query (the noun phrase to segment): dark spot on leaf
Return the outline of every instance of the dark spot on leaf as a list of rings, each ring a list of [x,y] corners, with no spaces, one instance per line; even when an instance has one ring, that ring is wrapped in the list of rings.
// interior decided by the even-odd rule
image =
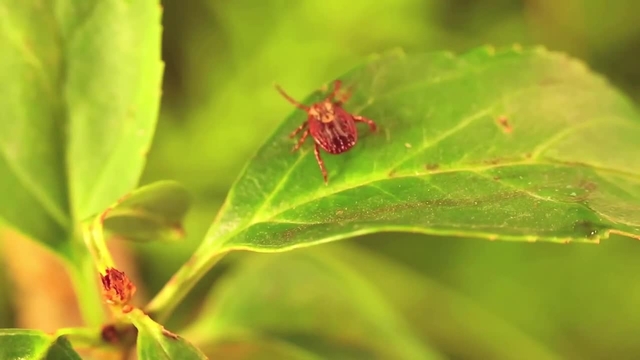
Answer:
[[[437,170],[439,168],[439,164],[434,163],[430,163],[425,165],[426,170],[430,171]]]
[[[388,174],[388,177],[394,177],[396,173],[396,169],[392,169]]]
[[[504,133],[510,133],[514,130],[513,129],[507,117],[505,116],[501,116],[497,118],[496,121],[501,128]]]
[[[532,153],[526,153],[525,152],[524,157],[528,159],[532,158]]]
[[[593,239],[597,239],[605,228],[604,226],[585,220],[583,220],[574,222],[574,230],[580,233],[581,235],[593,240]]]
[[[495,176],[492,178],[496,181],[499,181],[501,178],[499,176]]]
[[[494,165],[498,164],[503,160],[500,158],[492,158],[494,159],[485,160],[484,163],[487,164]]]

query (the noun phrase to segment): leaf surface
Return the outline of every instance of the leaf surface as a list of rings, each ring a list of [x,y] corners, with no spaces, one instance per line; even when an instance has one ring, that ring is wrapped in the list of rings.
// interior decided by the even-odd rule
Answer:
[[[344,262],[336,261],[329,256],[318,256],[308,251],[297,251],[284,254],[257,255],[240,262],[230,275],[223,279],[208,297],[196,323],[184,334],[196,343],[206,345],[215,349],[218,345],[222,351],[227,343],[237,341],[253,343],[249,348],[263,346],[271,342],[273,348],[283,343],[293,348],[300,348],[320,358],[440,359],[440,355],[429,347],[427,339],[418,339],[410,330],[405,319],[385,301],[385,295],[375,289],[371,282]]]
[[[57,337],[38,330],[16,329],[0,329],[0,359],[51,360],[80,360],[81,358],[73,349],[68,340],[64,337]]]
[[[14,228],[55,248],[65,242],[79,221],[101,211],[135,186],[142,171],[155,126],[159,106],[162,65],[160,58],[161,29],[160,24],[160,8],[157,1],[141,0],[124,1],[110,0],[97,2],[70,0],[43,3],[15,0],[0,3],[0,79],[4,85],[0,90],[0,104],[4,118],[0,123],[0,186],[3,190],[3,200],[0,204],[0,218]]]
[[[193,359],[202,360],[207,358],[203,353],[183,338],[165,330],[162,326],[154,321],[138,309],[135,309],[129,313],[129,317],[138,330],[137,349],[138,360],[159,360],[164,359],[168,360],[179,359],[189,360]]]
[[[640,120],[640,116],[630,100],[576,60],[538,48],[494,50],[484,47],[457,57],[447,53],[410,55],[394,52],[382,55],[341,77],[345,87],[356,86],[346,110],[376,120],[381,130],[371,134],[365,126],[359,127],[359,141],[353,149],[337,156],[321,153],[329,171],[329,184],[325,187],[309,140],[297,154],[288,153],[294,142],[287,135],[306,119],[304,112],[296,109],[255,155],[236,182],[200,249],[203,258],[227,250],[282,251],[363,234],[384,231],[401,231],[519,241],[596,242],[614,232],[640,238]],[[325,97],[318,92],[303,102],[308,105]]]
[[[329,258],[348,265],[369,281],[408,322],[415,335],[421,339],[426,339],[448,358],[471,359],[512,359],[515,353],[521,359],[558,359],[563,358],[552,351],[551,344],[543,342],[538,338],[493,313],[476,302],[467,297],[467,293],[442,284],[430,277],[415,271],[404,263],[390,259],[389,254],[379,255],[351,242],[342,242],[305,250],[320,258]],[[417,258],[422,258],[425,264],[430,259],[417,252]],[[410,248],[415,254],[416,248]],[[409,241],[404,236],[403,241]]]

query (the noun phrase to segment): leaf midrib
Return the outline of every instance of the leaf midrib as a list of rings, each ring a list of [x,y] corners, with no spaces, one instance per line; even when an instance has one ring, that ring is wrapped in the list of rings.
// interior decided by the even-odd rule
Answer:
[[[274,211],[275,213],[263,217],[257,216],[243,228],[247,228],[258,223],[271,220],[289,210],[312,202],[327,197],[333,196],[339,193],[365,186],[382,181],[393,179],[410,178],[460,172],[471,172],[478,175],[485,176],[480,173],[492,169],[515,166],[562,166],[571,168],[576,167],[585,167],[602,172],[614,174],[636,180],[640,182],[640,174],[621,171],[617,169],[595,166],[588,164],[568,164],[550,159],[543,160],[531,158],[520,161],[509,162],[498,164],[492,164],[474,167],[460,168],[440,169],[429,171],[421,170],[403,174],[394,174],[391,178],[387,175],[337,189],[319,196],[314,196],[295,203],[284,206]],[[544,199],[548,201],[554,201],[551,199]]]
[[[274,222],[280,222],[275,219],[282,214],[294,208],[308,204],[323,198],[332,196],[342,192],[370,185],[374,183],[391,179],[412,178],[423,176],[429,176],[448,173],[465,172],[470,172],[484,176],[481,172],[494,169],[515,166],[555,166],[572,168],[579,167],[587,168],[605,173],[613,174],[631,179],[640,183],[640,174],[590,164],[568,163],[552,159],[538,159],[531,158],[518,161],[514,161],[497,164],[491,164],[473,167],[459,168],[440,169],[429,171],[420,171],[402,174],[395,174],[392,178],[387,175],[372,179],[352,185],[344,186],[318,196],[309,197],[295,203],[286,205],[279,208],[272,213],[261,217],[258,214],[249,221],[239,226],[235,229],[219,238],[213,239],[209,239],[209,244],[212,241],[217,244],[212,251],[219,251],[224,249],[229,240],[238,234],[259,223]],[[555,201],[552,199],[548,199],[540,198],[546,201]],[[527,196],[531,194],[523,191]],[[502,186],[509,186],[503,183]]]

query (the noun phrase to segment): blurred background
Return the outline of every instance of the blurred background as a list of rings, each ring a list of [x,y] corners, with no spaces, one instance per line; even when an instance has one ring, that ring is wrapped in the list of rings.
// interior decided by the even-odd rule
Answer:
[[[161,115],[142,183],[174,178],[187,186],[196,203],[187,221],[188,237],[184,243],[131,246],[146,295],[155,294],[198,244],[240,170],[276,126],[294,109],[275,92],[273,82],[279,82],[294,98],[301,98],[363,61],[369,54],[401,46],[406,52],[447,50],[459,53],[478,46],[540,45],[578,57],[636,101],[640,101],[640,0],[382,0],[320,1],[268,0],[165,0],[163,54],[166,64]],[[437,282],[518,329],[565,358],[637,358],[640,354],[640,243],[616,236],[597,246],[488,242],[472,239],[431,237],[406,234],[381,234],[349,240],[350,244],[366,249],[407,267],[429,281]],[[205,278],[177,313],[170,326],[180,327],[193,314],[187,310],[205,293],[225,266],[220,267]],[[11,301],[0,296],[0,325],[12,324]],[[469,324],[492,334],[491,324]],[[431,308],[419,311],[438,313],[438,304],[430,303]],[[460,346],[474,347],[460,338]],[[0,273],[0,287],[7,278]]]

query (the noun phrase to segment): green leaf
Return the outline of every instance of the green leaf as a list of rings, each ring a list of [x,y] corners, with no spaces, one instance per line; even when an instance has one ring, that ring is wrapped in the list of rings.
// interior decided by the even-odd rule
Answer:
[[[64,336],[57,337],[38,330],[16,329],[0,329],[0,359],[58,360],[81,360],[81,357],[74,351],[69,342]]]
[[[196,323],[183,333],[199,346],[206,345],[215,349],[217,345],[224,347],[227,342],[285,343],[325,359],[342,358],[427,359],[440,358],[425,342],[417,339],[407,325],[406,320],[387,303],[383,294],[373,287],[371,281],[344,262],[336,261],[330,256],[319,256],[314,252],[296,251],[291,253],[250,256],[237,264],[230,274],[223,278],[208,297]]]
[[[105,230],[115,236],[130,240],[144,241],[157,240],[174,240],[182,238],[184,234],[182,223],[189,207],[189,195],[183,186],[173,181],[159,181],[134,190],[100,215]]]
[[[128,314],[129,318],[138,330],[137,347],[137,351],[138,359],[143,360],[168,359],[166,360],[181,359],[187,360],[194,359],[208,359],[204,354],[186,340],[166,330],[159,324],[155,322],[139,309],[135,309]]]
[[[343,242],[305,250],[312,251],[316,256],[330,258],[350,266],[362,276],[370,280],[373,286],[384,295],[386,300],[400,313],[406,318],[415,334],[421,338],[428,339],[435,347],[449,358],[500,359],[512,359],[516,353],[519,359],[559,359],[560,357],[547,348],[548,343],[542,342],[484,308],[464,295],[412,270],[401,263],[391,260],[386,256],[379,256],[351,242]],[[399,240],[409,241],[405,238],[393,237]],[[423,262],[430,261],[422,255]],[[405,247],[411,244],[403,243]],[[415,247],[410,250],[416,251]]]
[[[399,231],[521,241],[596,242],[613,232],[640,238],[640,144],[640,117],[630,100],[576,60],[541,49],[510,49],[498,51],[482,48],[457,57],[447,53],[407,55],[397,52],[380,56],[341,77],[345,87],[355,85],[356,89],[346,110],[376,120],[381,130],[372,134],[363,125],[356,147],[338,156],[322,154],[329,172],[329,185],[325,187],[309,140],[298,154],[288,153],[294,142],[286,136],[307,118],[298,108],[260,149],[238,179],[200,249],[202,258],[233,249],[260,251],[281,251],[373,232]],[[316,93],[305,101],[307,105],[324,97]]]
[[[202,348],[204,353],[212,359],[245,360],[269,360],[276,359],[299,360],[321,360],[322,358],[291,344],[273,339],[267,339],[252,337],[244,337],[241,339],[227,339],[218,341],[214,344],[206,345]]]
[[[0,5],[0,79],[5,86],[0,90],[0,106],[5,120],[0,121],[0,186],[3,190],[3,200],[0,204],[0,218],[16,229],[55,248],[68,238],[75,224],[93,214],[101,211],[135,186],[142,170],[154,130],[159,106],[162,65],[160,58],[161,29],[160,24],[160,7],[158,1],[140,0],[75,1],[69,0],[39,3],[17,0],[8,0]]]

